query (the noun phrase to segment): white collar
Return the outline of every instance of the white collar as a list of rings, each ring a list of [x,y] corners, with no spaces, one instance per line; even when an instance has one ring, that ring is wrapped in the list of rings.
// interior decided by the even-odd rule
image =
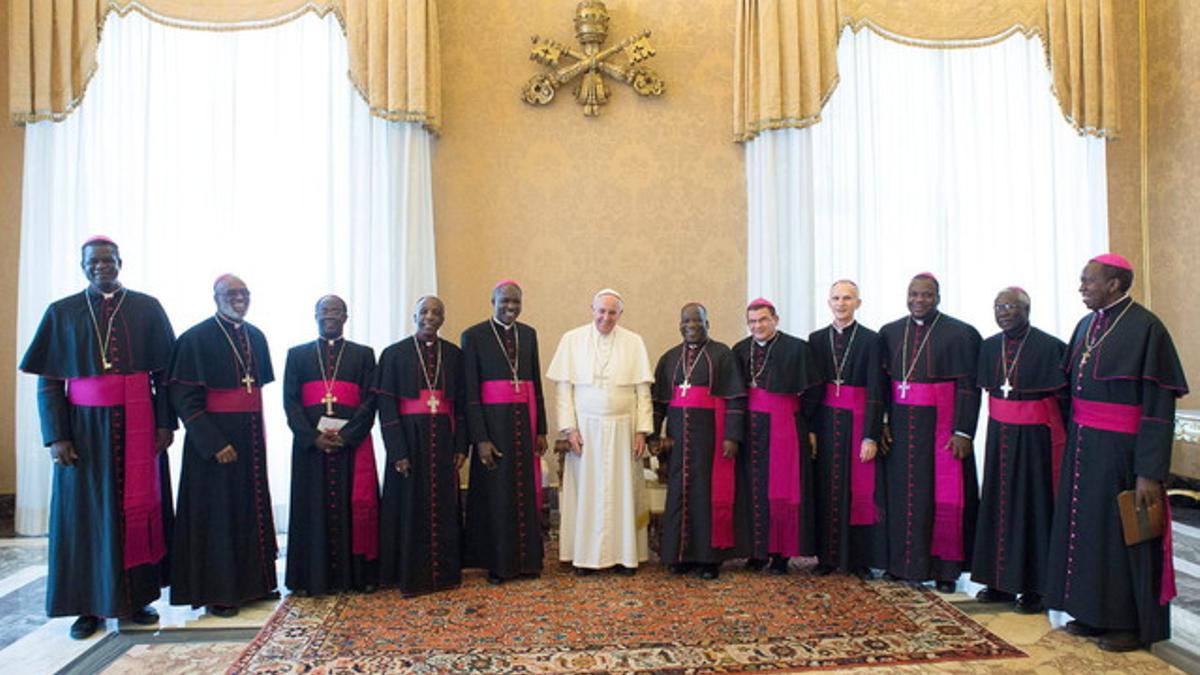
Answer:
[[[1102,317],[1108,310],[1124,301],[1125,300],[1130,297],[1130,293],[1125,293],[1122,297],[1097,311]]]

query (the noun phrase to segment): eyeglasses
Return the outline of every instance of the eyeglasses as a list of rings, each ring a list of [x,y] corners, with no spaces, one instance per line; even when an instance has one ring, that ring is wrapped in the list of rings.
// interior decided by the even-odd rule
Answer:
[[[999,303],[994,305],[994,311],[998,312],[1005,311],[1012,311],[1017,309],[1021,307],[1021,305],[1014,303]]]
[[[231,300],[241,298],[250,299],[250,291],[247,289],[235,289],[233,290],[227,290],[220,295],[225,298]]]

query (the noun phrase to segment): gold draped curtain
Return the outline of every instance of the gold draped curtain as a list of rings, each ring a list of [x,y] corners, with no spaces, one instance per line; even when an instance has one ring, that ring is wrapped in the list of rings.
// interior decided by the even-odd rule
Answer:
[[[78,105],[97,66],[96,52],[104,22],[114,12],[122,16],[134,10],[162,23],[201,30],[224,30],[266,27],[289,21],[311,11],[323,16],[331,12],[338,18],[347,37],[350,79],[375,116],[395,120],[419,122],[436,133],[440,122],[440,72],[437,0],[10,0],[9,23],[10,103],[12,119],[17,123],[63,119]]]
[[[1028,37],[1039,36],[1045,47],[1054,92],[1065,118],[1082,134],[1113,138],[1119,130],[1117,59],[1112,0],[739,0],[736,30],[734,83],[734,133],[737,141],[748,141],[764,130],[805,127],[820,122],[821,111],[838,83],[837,46],[843,29],[872,29],[884,37],[917,46],[939,48],[979,46],[996,42],[1018,33]]]

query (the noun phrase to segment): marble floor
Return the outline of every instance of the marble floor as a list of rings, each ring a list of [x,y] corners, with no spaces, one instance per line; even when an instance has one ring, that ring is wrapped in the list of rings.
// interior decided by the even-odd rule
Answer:
[[[213,617],[200,610],[168,606],[161,599],[155,606],[162,617],[159,626],[144,627],[112,620],[92,638],[78,642],[67,635],[72,618],[47,619],[44,614],[46,539],[37,538],[0,538],[0,673],[153,673],[157,675],[224,672],[271,614],[279,601],[256,603],[229,620]],[[1001,672],[1032,673],[1200,673],[1200,555],[1200,528],[1177,523],[1174,529],[1179,597],[1173,608],[1174,636],[1171,641],[1156,645],[1154,651],[1115,655],[1102,652],[1087,640],[1073,637],[1058,629],[1068,618],[1061,614],[1026,616],[997,610],[972,600],[979,586],[962,580],[955,594],[946,597],[961,610],[1026,653],[1030,658],[976,662],[949,662],[916,666],[865,669],[868,673],[915,672],[964,673]]]

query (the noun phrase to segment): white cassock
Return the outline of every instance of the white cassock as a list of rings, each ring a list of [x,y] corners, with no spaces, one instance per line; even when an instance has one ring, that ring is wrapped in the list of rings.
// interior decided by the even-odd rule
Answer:
[[[619,564],[631,568],[648,559],[648,531],[649,511],[641,460],[634,459],[632,448],[635,432],[651,433],[653,425],[653,410],[650,389],[653,377],[642,337],[618,326],[604,336],[591,323],[564,333],[545,375],[557,383],[557,419],[560,430],[578,429],[583,441],[582,455],[566,452],[561,490],[560,560],[572,562],[575,567],[600,569]]]

